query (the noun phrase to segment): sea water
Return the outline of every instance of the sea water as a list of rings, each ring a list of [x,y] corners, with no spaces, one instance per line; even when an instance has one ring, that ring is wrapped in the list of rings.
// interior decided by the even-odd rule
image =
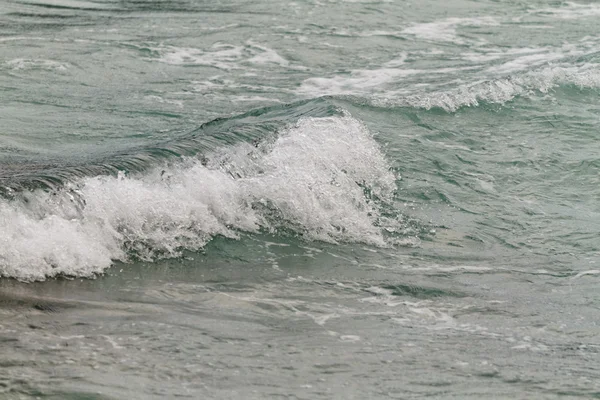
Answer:
[[[385,0],[214,1],[190,0],[0,0],[0,399],[154,399],[177,398],[262,399],[472,398],[539,399],[600,397],[600,5],[591,1]]]

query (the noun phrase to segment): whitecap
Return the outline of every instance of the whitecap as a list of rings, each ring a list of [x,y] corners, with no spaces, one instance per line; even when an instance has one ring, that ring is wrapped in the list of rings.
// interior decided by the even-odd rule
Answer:
[[[425,23],[418,23],[406,28],[401,33],[412,36],[429,41],[448,42],[459,44],[464,44],[466,40],[458,36],[457,27],[470,27],[493,26],[499,26],[498,19],[491,17],[479,17],[477,18],[451,18]]]
[[[359,242],[382,246],[386,244],[378,219],[378,205],[365,196],[364,187],[381,199],[390,199],[395,189],[395,178],[378,146],[364,125],[350,116],[336,117],[303,119],[271,140],[257,146],[242,144],[216,151],[201,162],[191,159],[182,165],[156,169],[142,175],[110,177],[102,176],[84,178],[55,193],[37,191],[23,194],[23,198],[0,202],[0,259],[0,275],[23,280],[38,280],[57,275],[90,276],[109,267],[114,260],[128,261],[132,255],[144,260],[180,256],[182,249],[199,250],[217,234],[234,239],[242,232],[289,230],[310,240]]]

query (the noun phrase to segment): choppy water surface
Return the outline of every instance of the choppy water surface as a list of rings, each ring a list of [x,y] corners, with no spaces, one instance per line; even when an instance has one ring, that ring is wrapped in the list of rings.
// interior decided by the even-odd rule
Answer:
[[[0,397],[9,399],[348,398],[600,398],[600,267],[596,264],[600,250],[600,141],[600,5],[594,2],[527,1],[311,1],[277,2],[0,0],[0,371]]]

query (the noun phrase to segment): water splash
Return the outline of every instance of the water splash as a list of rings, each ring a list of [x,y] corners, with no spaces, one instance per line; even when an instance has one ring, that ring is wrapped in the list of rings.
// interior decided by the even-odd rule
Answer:
[[[87,276],[102,272],[115,260],[127,261],[133,258],[146,260],[179,256],[182,250],[199,250],[216,235],[235,238],[242,232],[283,231],[311,240],[360,242],[381,246],[387,245],[379,221],[378,202],[390,200],[395,190],[395,179],[380,149],[365,126],[349,115],[319,118],[304,118],[271,139],[254,145],[243,143],[219,149],[201,160],[190,158],[182,163],[132,176],[99,176],[80,179],[55,192],[24,192],[16,199],[0,202],[0,224],[7,228],[0,232],[0,275],[25,280],[39,280],[56,275]]]

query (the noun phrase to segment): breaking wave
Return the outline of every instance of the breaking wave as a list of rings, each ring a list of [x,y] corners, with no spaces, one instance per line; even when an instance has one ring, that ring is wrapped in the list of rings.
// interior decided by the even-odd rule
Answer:
[[[5,228],[0,233],[0,275],[23,280],[40,280],[57,275],[90,276],[102,272],[115,261],[144,260],[179,256],[183,250],[197,251],[217,235],[236,239],[241,233],[264,231],[274,233],[284,232],[310,240],[359,242],[380,246],[386,246],[379,204],[392,199],[396,179],[372,135],[362,123],[348,114],[335,116],[303,117],[294,124],[259,142],[243,142],[218,148],[200,157],[186,157],[168,165],[130,174],[119,172],[117,176],[92,176],[77,178],[55,190],[25,190],[10,199],[0,200],[0,224]]]
[[[371,105],[382,107],[407,107],[427,109],[442,109],[448,112],[454,112],[463,107],[477,107],[480,103],[495,104],[504,104],[520,96],[527,96],[539,94],[546,94],[561,86],[574,86],[581,89],[593,89],[600,88],[600,74],[595,64],[582,67],[548,67],[537,70],[500,79],[487,80],[471,84],[466,84],[450,90],[399,97],[393,96],[375,97],[370,100]]]

